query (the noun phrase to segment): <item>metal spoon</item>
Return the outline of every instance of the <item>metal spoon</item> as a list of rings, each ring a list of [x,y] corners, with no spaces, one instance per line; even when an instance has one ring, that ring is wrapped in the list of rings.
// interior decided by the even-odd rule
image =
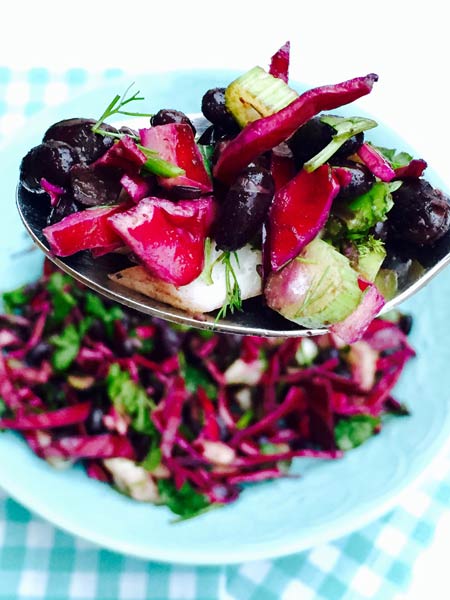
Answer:
[[[139,293],[125,288],[110,280],[108,275],[131,265],[128,259],[117,254],[110,254],[94,259],[89,252],[81,252],[66,258],[55,257],[51,252],[46,239],[41,230],[47,225],[46,216],[35,201],[35,197],[19,185],[17,189],[16,203],[21,218],[27,231],[40,250],[62,270],[90,288],[114,301],[150,315],[173,322],[202,329],[214,330],[219,332],[270,337],[299,337],[312,336],[326,333],[327,329],[306,329],[282,317],[265,306],[260,297],[244,301],[243,312],[237,312],[217,321],[214,313],[195,315],[156,301]],[[420,259],[421,269],[410,269],[408,274],[401,283],[397,295],[384,306],[382,313],[388,312],[410,297],[423,287],[438,273],[450,263],[450,233],[444,236],[432,249],[424,251]],[[190,116],[200,134],[209,123],[199,116]]]

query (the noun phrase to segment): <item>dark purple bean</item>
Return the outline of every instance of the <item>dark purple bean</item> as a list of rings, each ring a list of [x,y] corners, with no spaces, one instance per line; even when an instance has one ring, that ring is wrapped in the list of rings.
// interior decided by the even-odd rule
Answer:
[[[294,159],[298,168],[302,168],[303,164],[312,158],[324,148],[331,141],[334,134],[336,133],[333,127],[321,121],[321,117],[318,116],[311,119],[296,131],[289,139],[287,143],[293,154]],[[364,139],[364,134],[360,133],[346,141],[336,152],[330,159],[331,162],[343,160],[355,153],[363,143]]]
[[[250,241],[260,230],[265,219],[274,194],[274,185],[272,177],[269,171],[263,168],[252,165],[245,169],[230,188],[222,204],[214,236],[217,246],[221,250],[237,250]]]
[[[351,180],[349,184],[345,186],[341,186],[337,199],[338,200],[349,201],[368,192],[375,182],[375,178],[371,172],[362,164],[346,162],[343,166],[351,175]]]
[[[400,329],[405,335],[409,335],[412,329],[413,323],[413,318],[410,314],[406,315],[406,314],[401,316],[398,324]]]
[[[96,168],[90,165],[83,165],[79,164],[73,166],[70,172],[71,185],[73,197],[78,203],[84,206],[98,206],[116,203],[122,188],[120,181],[121,174],[118,170],[110,168]]]
[[[32,366],[39,366],[43,360],[49,358],[55,349],[47,342],[40,342],[27,352],[26,359],[27,363]]]
[[[69,177],[70,169],[78,160],[75,151],[67,144],[60,141],[50,141],[36,146],[30,150],[22,160],[20,168],[20,181],[24,188],[31,192],[43,193],[40,182],[43,177],[53,184],[64,187],[69,183]]]
[[[86,430],[88,434],[93,435],[105,433],[107,430],[103,423],[103,418],[105,414],[104,408],[98,405],[94,405],[85,423]]]
[[[206,119],[207,119],[216,126],[218,126],[225,131],[234,133],[239,131],[239,127],[233,116],[226,107],[225,100],[225,88],[214,88],[207,91],[202,98],[201,110]]]
[[[172,109],[162,109],[152,116],[150,120],[151,125],[154,126],[163,125],[173,123],[180,123],[189,125],[195,136],[196,132],[195,127],[187,115],[180,111]]]
[[[51,126],[46,132],[43,139],[44,142],[51,140],[63,141],[70,145],[75,151],[78,157],[78,162],[85,164],[89,164],[93,162],[101,156],[111,147],[114,142],[113,138],[91,132],[95,121],[91,119],[74,118],[60,121]],[[100,128],[113,133],[117,133],[117,130],[111,126],[104,124]]]
[[[47,224],[50,225],[56,223],[60,221],[65,217],[76,212],[78,212],[79,208],[78,206],[69,195],[63,195],[59,200],[58,204],[52,208],[49,215],[47,219]]]
[[[441,191],[432,187],[428,182],[422,179],[410,179],[403,182],[401,187],[393,193],[394,206],[388,214],[388,221],[395,238],[420,246],[426,246],[431,245],[448,232],[450,228],[450,199]]]

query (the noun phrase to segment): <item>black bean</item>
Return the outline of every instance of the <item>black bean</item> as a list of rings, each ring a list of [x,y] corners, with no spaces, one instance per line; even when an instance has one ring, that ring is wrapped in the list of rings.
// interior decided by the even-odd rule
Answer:
[[[324,148],[331,141],[333,136],[336,132],[333,127],[321,121],[321,117],[318,116],[311,119],[297,130],[289,139],[287,143],[291,150],[295,161],[298,168],[302,168],[303,164],[312,158]],[[345,142],[336,152],[329,161],[337,160],[343,160],[355,153],[363,143],[365,135],[361,133],[354,136]]]
[[[189,125],[195,136],[196,132],[195,127],[189,118],[186,114],[180,111],[172,109],[162,109],[151,117],[150,122],[152,126],[163,125],[173,123],[180,123]]]
[[[101,406],[97,405],[92,408],[92,409],[85,423],[86,430],[89,435],[94,435],[107,432],[107,430],[103,423],[103,418],[105,414],[104,410]]]
[[[202,99],[201,110],[206,119],[226,132],[237,132],[239,127],[232,114],[228,110],[225,103],[225,88],[219,87],[208,90],[204,95]]]
[[[265,219],[274,194],[274,185],[272,177],[269,171],[263,168],[252,165],[245,169],[230,188],[223,202],[215,229],[214,237],[219,250],[236,250],[242,247],[251,240],[258,233]]]
[[[410,315],[401,315],[400,319],[398,324],[400,329],[405,335],[409,335],[412,329],[413,323],[413,317]]]
[[[46,132],[43,139],[44,142],[51,140],[63,141],[71,146],[74,150],[78,157],[78,162],[85,164],[89,164],[93,162],[105,153],[107,149],[111,147],[114,142],[114,138],[91,132],[95,121],[91,119],[73,118],[60,121],[51,126]],[[103,124],[100,129],[117,134],[117,130],[111,126]]]
[[[71,167],[77,162],[77,157],[73,149],[66,143],[59,141],[50,141],[34,147],[28,152],[21,162],[20,171],[20,182],[28,191],[42,193],[41,180],[43,178],[47,179],[50,183],[64,187],[69,183],[69,175]]]
[[[336,200],[349,201],[368,192],[375,182],[375,178],[371,172],[363,165],[353,162],[346,161],[343,166],[351,176],[350,182],[346,185],[341,187]]]
[[[441,191],[432,187],[428,182],[422,179],[410,179],[403,182],[400,188],[393,193],[394,206],[388,214],[388,221],[393,230],[395,237],[419,246],[425,246],[432,245],[450,230],[450,199]]]
[[[83,165],[79,164],[73,166],[70,172],[70,176],[72,192],[75,201],[84,206],[98,206],[117,203],[122,187],[120,181],[121,174],[117,169],[105,167],[100,168],[96,168],[91,165]]]

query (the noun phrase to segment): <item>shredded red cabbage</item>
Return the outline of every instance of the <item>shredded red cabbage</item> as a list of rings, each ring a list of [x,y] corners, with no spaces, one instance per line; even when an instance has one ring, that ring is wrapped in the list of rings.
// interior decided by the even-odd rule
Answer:
[[[33,452],[47,461],[82,461],[90,477],[119,486],[123,492],[142,500],[142,484],[146,482],[157,496],[147,498],[167,505],[183,518],[198,514],[208,507],[236,501],[245,484],[289,476],[289,463],[300,458],[339,459],[350,446],[361,443],[360,438],[341,438],[346,422],[360,417],[375,421],[374,434],[379,431],[384,414],[406,414],[403,404],[392,397],[393,389],[413,351],[398,324],[377,319],[367,327],[358,350],[370,352],[372,359],[355,371],[351,362],[352,351],[331,334],[308,340],[298,338],[285,341],[252,337],[227,336],[180,328],[111,304],[88,291],[67,276],[46,268],[46,273],[38,282],[4,298],[9,312],[1,317],[0,390],[0,428],[19,431]],[[237,361],[251,372],[258,363],[261,374],[257,385],[228,383],[228,369]],[[362,368],[372,368],[372,386],[362,386],[368,379]],[[127,484],[126,473],[129,468],[136,469]],[[140,493],[133,486],[139,478]]]

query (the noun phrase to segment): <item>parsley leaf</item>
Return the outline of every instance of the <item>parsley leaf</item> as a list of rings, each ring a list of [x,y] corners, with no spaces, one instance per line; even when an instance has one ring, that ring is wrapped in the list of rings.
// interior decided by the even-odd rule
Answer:
[[[374,146],[378,151],[382,153],[384,157],[388,159],[393,169],[400,168],[406,166],[410,163],[413,158],[413,156],[406,152],[397,152],[397,150],[378,146]]]
[[[8,313],[12,313],[27,303],[29,299],[29,296],[26,291],[26,286],[21,286],[15,290],[8,292],[3,293],[2,297],[4,305],[5,311]]]
[[[203,370],[187,362],[183,354],[181,352],[179,355],[180,372],[185,382],[186,390],[191,393],[195,393],[199,387],[203,388],[205,392],[210,399],[213,399],[217,397],[217,390],[216,386],[207,373]]]
[[[69,324],[60,335],[53,335],[49,340],[56,348],[51,358],[52,365],[56,371],[65,371],[72,363],[78,354],[80,348],[81,338],[79,332],[73,324]]]
[[[370,415],[360,414],[339,421],[336,425],[334,430],[336,443],[340,450],[346,451],[356,447],[362,444],[368,439],[374,435],[376,429],[380,424],[380,418],[374,417]]]
[[[189,482],[185,482],[180,489],[177,489],[174,483],[167,479],[160,479],[157,484],[159,493],[163,503],[167,505],[171,511],[183,518],[188,518],[196,516],[202,513],[210,504],[206,496],[195,491]]]
[[[128,372],[121,369],[119,363],[113,363],[110,367],[107,377],[107,392],[110,399],[119,412],[127,414],[132,418],[131,425],[136,431],[148,434],[152,436],[156,434],[156,430],[150,415],[151,411],[155,406],[143,387],[133,381]]]
[[[47,289],[50,295],[53,309],[51,314],[53,322],[57,324],[61,323],[66,318],[77,303],[75,298],[69,291],[72,281],[70,277],[60,272],[55,272],[50,275],[47,285]]]
[[[108,309],[100,297],[88,291],[85,296],[85,310],[88,315],[100,319],[104,325],[107,333],[110,338],[113,336],[114,330],[114,321],[122,319],[124,315],[123,311],[119,307],[115,305]]]

